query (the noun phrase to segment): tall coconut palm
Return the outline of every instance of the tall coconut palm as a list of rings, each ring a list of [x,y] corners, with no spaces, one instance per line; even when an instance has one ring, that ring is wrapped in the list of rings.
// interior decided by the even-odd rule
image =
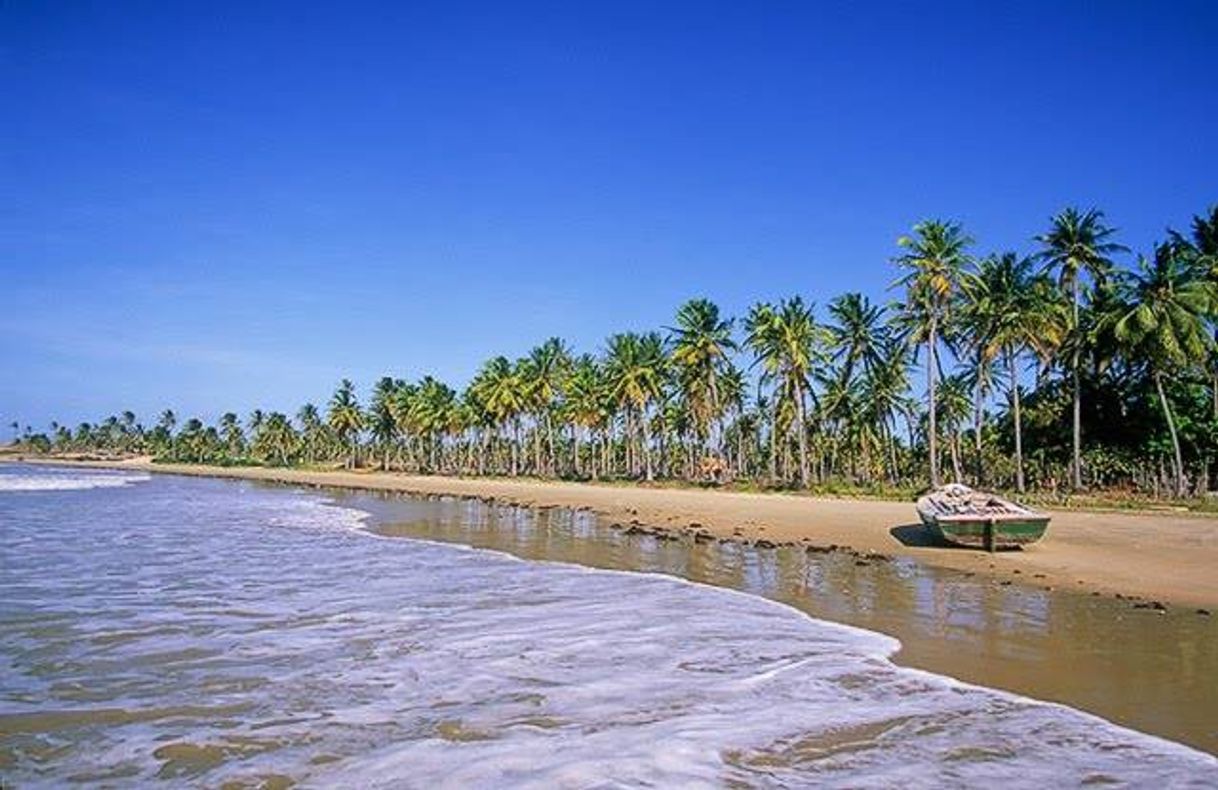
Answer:
[[[310,464],[315,462],[317,452],[323,442],[324,425],[317,407],[311,403],[306,403],[298,410],[296,418],[300,426],[300,433],[306,462]]]
[[[297,449],[299,437],[286,416],[279,412],[271,412],[260,424],[258,432],[254,438],[254,450],[264,458],[282,466],[288,465]]]
[[[1107,276],[1113,265],[1112,256],[1127,249],[1111,240],[1117,230],[1105,224],[1104,213],[1093,208],[1085,211],[1070,207],[1051,217],[1051,230],[1035,238],[1043,246],[1037,257],[1044,262],[1047,272],[1055,273],[1060,287],[1069,296],[1071,307],[1070,331],[1074,336],[1070,364],[1072,383],[1072,460],[1071,471],[1073,488],[1082,489],[1081,430],[1081,358],[1082,344],[1080,316],[1085,279],[1100,280]]]
[[[1174,231],[1169,231],[1169,237],[1172,243],[1178,245],[1188,257],[1190,264],[1209,277],[1218,277],[1218,203],[1203,214],[1194,216],[1191,226],[1190,233],[1188,237]]]
[[[365,417],[358,404],[353,383],[347,379],[343,379],[330,401],[327,416],[327,421],[340,445],[346,448],[347,454],[345,464],[346,468],[354,468],[358,461],[358,437],[365,424]]]
[[[840,381],[844,384],[851,383],[856,367],[861,365],[866,371],[883,362],[889,328],[886,322],[886,307],[874,304],[867,296],[857,292],[849,292],[834,299],[827,305],[831,322],[826,326],[831,336],[834,360],[838,367]]]
[[[773,306],[764,303],[753,306],[746,320],[746,344],[754,354],[756,364],[761,366],[763,381],[772,383],[775,387],[776,405],[785,401],[793,406],[800,460],[800,482],[805,489],[810,483],[807,440],[807,399],[811,391],[811,379],[818,354],[826,338],[825,331],[816,324],[811,305],[806,305],[798,296]],[[774,471],[777,446],[772,435],[771,450],[771,473]]]
[[[552,473],[555,456],[555,435],[553,421],[554,411],[562,394],[562,388],[571,365],[571,353],[564,341],[556,337],[552,337],[530,351],[526,364],[525,373],[529,389],[529,406],[534,415],[537,426],[535,441],[535,465],[539,474],[544,470],[540,452],[542,429],[544,430],[548,451],[547,471]]]
[[[661,335],[654,332],[642,334],[628,332],[611,336],[607,342],[605,371],[613,403],[624,412],[626,420],[626,444],[630,447],[632,435],[637,436],[642,458],[644,476],[649,481],[654,479],[654,471],[648,409],[661,399],[668,364]],[[638,474],[636,455],[630,469],[630,474]]]
[[[1158,245],[1152,260],[1139,257],[1138,272],[1122,273],[1118,284],[1123,303],[1102,319],[1131,361],[1145,363],[1154,382],[1172,442],[1177,496],[1185,496],[1186,480],[1180,444],[1172,409],[1164,389],[1164,378],[1175,372],[1195,367],[1213,349],[1213,341],[1207,330],[1206,321],[1218,308],[1218,288],[1187,265],[1172,244]]]
[[[1009,252],[982,260],[969,290],[966,312],[968,324],[973,328],[971,341],[980,362],[1000,360],[1005,364],[1009,399],[1012,411],[1017,490],[1022,494],[1026,487],[1023,461],[1022,426],[1018,363],[1018,356],[1029,348],[1046,355],[1061,342],[1065,323],[1054,300],[1047,298],[1050,286],[1035,275],[1033,260]]]
[[[721,421],[724,406],[719,381],[729,363],[729,353],[737,348],[732,336],[732,320],[721,318],[718,306],[706,299],[693,299],[682,305],[676,314],[675,327],[667,327],[672,345],[671,357],[678,382],[690,407],[699,441],[706,441],[712,421]]]
[[[1199,275],[1209,279],[1213,283],[1218,284],[1218,204],[1214,204],[1205,214],[1194,216],[1190,236],[1186,237],[1174,231],[1169,231],[1171,242],[1176,245]],[[1209,362],[1209,370],[1211,382],[1212,418],[1218,424],[1218,353],[1213,353]],[[1211,318],[1215,343],[1218,347],[1218,314]]]
[[[565,394],[564,411],[572,427],[572,470],[577,477],[582,476],[581,453],[582,434],[592,435],[594,431],[603,427],[608,415],[607,388],[601,367],[591,355],[581,355],[570,367],[564,387]],[[591,466],[591,474],[594,479],[599,475],[594,461]]]
[[[880,434],[886,438],[890,481],[895,483],[899,474],[897,428],[897,415],[912,413],[913,407],[907,395],[909,388],[910,353],[907,345],[891,337],[886,339],[877,363],[865,370],[859,389],[859,403],[864,416],[876,425]]]
[[[251,436],[256,435],[261,429],[266,416],[261,408],[255,408],[250,414],[247,420],[247,427]]]
[[[953,478],[955,482],[962,482],[963,477],[962,456],[961,450],[963,426],[967,423],[972,409],[972,385],[964,374],[955,374],[944,379],[939,397],[936,402],[939,424],[949,438],[948,447],[953,470]]]
[[[510,448],[511,458],[510,472],[512,476],[518,475],[520,470],[520,417],[528,405],[526,389],[520,365],[513,365],[507,358],[500,356],[487,361],[471,384],[471,389],[483,409],[493,417],[498,427],[510,426],[512,435]]]
[[[937,447],[937,415],[936,403],[938,376],[938,351],[943,325],[949,316],[953,298],[960,286],[962,271],[970,259],[967,249],[973,243],[958,223],[936,220],[918,223],[913,230],[913,235],[899,238],[897,244],[907,250],[894,261],[907,272],[896,284],[905,287],[906,299],[901,308],[901,315],[908,330],[907,337],[912,343],[924,343],[927,350],[928,410],[928,442],[931,484],[936,487],[941,484]]]
[[[397,388],[405,382],[387,376],[379,379],[375,385],[367,416],[368,425],[373,440],[380,449],[380,466],[382,470],[388,470],[390,450],[396,437],[397,425],[394,417],[393,402]]]
[[[431,376],[425,376],[419,383],[411,405],[410,421],[425,439],[427,456],[427,468],[433,472],[437,470],[441,461],[440,455],[445,434],[454,423],[454,413],[457,402],[456,392],[447,385]]]
[[[724,414],[734,419],[738,424],[746,409],[747,384],[744,371],[729,362],[723,370],[718,383],[719,394]],[[744,445],[744,436],[737,430],[736,441],[736,457],[737,469],[743,469]],[[726,435],[721,440],[726,442]]]
[[[866,296],[856,292],[850,292],[832,300],[827,308],[832,322],[828,326],[833,361],[838,370],[826,376],[823,411],[825,418],[842,433],[858,436],[868,432],[852,422],[863,416],[858,408],[859,384],[857,376],[860,366],[865,378],[881,363],[890,329],[886,319],[886,307],[872,303]]]
[[[219,422],[219,428],[225,451],[229,457],[234,458],[241,456],[245,450],[246,441],[237,414],[233,412],[225,412]]]

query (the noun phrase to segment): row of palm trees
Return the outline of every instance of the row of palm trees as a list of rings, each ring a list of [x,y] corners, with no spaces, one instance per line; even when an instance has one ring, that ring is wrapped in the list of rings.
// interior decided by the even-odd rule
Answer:
[[[97,425],[53,426],[51,435],[26,439],[59,450],[148,451],[168,459],[236,463],[373,465],[419,472],[643,479],[747,480],[781,487],[837,483],[913,487],[943,482],[948,464],[954,479],[1019,490],[1125,485],[1182,495],[1208,487],[1209,472],[1218,455],[1218,212],[1218,206],[1195,219],[1188,234],[1173,232],[1129,267],[1117,261],[1128,253],[1100,211],[1067,209],[1057,214],[1030,254],[974,255],[974,243],[958,222],[926,221],[898,240],[899,300],[878,304],[859,292],[831,299],[822,319],[802,297],[754,304],[738,322],[705,298],[688,301],[664,330],[610,335],[599,354],[575,354],[564,341],[552,337],[515,362],[499,355],[486,362],[461,392],[429,375],[415,382],[382,377],[363,406],[351,381],[343,381],[323,410],[308,403],[294,416],[256,411],[244,422],[229,412],[212,427],[165,412],[150,431],[140,427],[130,411]],[[921,388],[918,364],[924,368],[925,400],[913,397]]]

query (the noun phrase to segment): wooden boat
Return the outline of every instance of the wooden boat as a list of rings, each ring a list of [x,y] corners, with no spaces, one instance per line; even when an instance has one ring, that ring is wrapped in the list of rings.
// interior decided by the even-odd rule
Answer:
[[[949,484],[918,498],[917,509],[923,523],[941,536],[945,541],[962,546],[982,548],[991,551],[1028,545],[1040,539],[1046,530],[1051,517],[994,495],[975,491],[961,484]]]

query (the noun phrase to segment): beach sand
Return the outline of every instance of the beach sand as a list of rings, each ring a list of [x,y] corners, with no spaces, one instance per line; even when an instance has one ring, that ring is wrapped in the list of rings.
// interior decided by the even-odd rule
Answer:
[[[845,547],[859,552],[910,557],[925,564],[993,576],[1022,585],[1115,595],[1218,612],[1218,518],[1186,514],[1056,511],[1045,539],[1028,549],[994,553],[929,545],[912,503],[811,497],[798,495],[488,478],[460,478],[363,471],[322,471],[252,467],[218,467],[151,463],[147,458],[121,461],[77,463],[164,473],[246,479],[313,486],[492,499],[525,506],[588,509],[624,527],[635,525],[674,531],[700,531],[721,539]]]

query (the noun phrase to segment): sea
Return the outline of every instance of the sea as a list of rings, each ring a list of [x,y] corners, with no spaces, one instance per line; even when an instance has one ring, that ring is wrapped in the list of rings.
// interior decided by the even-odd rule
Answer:
[[[1085,712],[896,665],[899,641],[883,634],[830,622],[756,595],[656,573],[625,572],[519,558],[497,551],[379,533],[369,511],[338,503],[324,492],[240,481],[0,463],[0,787],[135,786],[511,788],[736,787],[1217,787],[1218,758],[1174,742],[1121,727]]]

